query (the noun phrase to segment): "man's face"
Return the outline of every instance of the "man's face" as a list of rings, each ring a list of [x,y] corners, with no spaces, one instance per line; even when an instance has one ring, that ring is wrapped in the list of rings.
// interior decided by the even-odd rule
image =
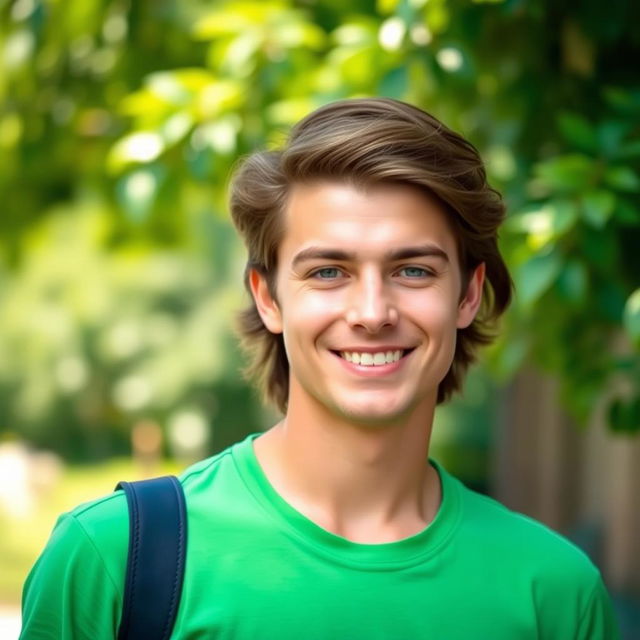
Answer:
[[[466,294],[461,296],[462,282],[456,243],[442,206],[417,189],[402,185],[381,185],[362,190],[342,183],[322,182],[293,188],[285,214],[285,233],[278,251],[277,300],[272,299],[263,279],[254,271],[250,280],[259,311],[269,331],[282,333],[290,366],[289,407],[321,407],[346,419],[365,424],[383,424],[401,420],[416,411],[432,412],[439,386],[453,360],[457,328],[469,326],[477,310],[482,290],[483,265],[472,275]]]

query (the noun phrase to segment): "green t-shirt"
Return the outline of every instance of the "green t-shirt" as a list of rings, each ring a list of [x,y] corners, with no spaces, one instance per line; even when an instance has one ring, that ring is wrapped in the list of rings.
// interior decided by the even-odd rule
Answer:
[[[184,588],[172,639],[304,640],[476,640],[612,640],[619,638],[608,597],[598,572],[584,554],[560,536],[540,524],[470,490],[434,463],[442,484],[442,502],[435,520],[419,534],[396,542],[381,544],[357,544],[324,530],[292,508],[270,485],[254,456],[253,435],[216,456],[192,466],[181,477],[187,500],[189,534]],[[116,636],[121,611],[128,539],[128,517],[125,496],[120,492],[81,506],[60,518],[44,551],[27,579],[23,600],[23,640],[113,640]]]

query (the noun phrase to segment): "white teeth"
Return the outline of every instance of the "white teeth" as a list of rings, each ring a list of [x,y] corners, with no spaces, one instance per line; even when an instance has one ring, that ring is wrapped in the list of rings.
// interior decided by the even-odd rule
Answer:
[[[395,351],[380,352],[372,353],[366,352],[362,353],[354,352],[340,352],[341,357],[352,363],[367,366],[379,366],[398,361],[402,355],[402,350],[397,350]]]

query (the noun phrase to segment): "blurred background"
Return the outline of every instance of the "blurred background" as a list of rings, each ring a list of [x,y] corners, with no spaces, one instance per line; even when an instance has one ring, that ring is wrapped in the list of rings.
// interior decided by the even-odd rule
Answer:
[[[626,0],[350,0],[291,0],[255,2],[202,0],[0,0],[0,637],[16,637],[22,583],[61,511],[112,490],[117,480],[177,471],[276,420],[241,379],[242,358],[233,333],[234,316],[247,300],[241,283],[245,254],[230,225],[225,197],[230,171],[239,157],[259,147],[278,145],[290,125],[316,107],[338,98],[379,95],[402,99],[428,110],[471,140],[485,157],[492,184],[504,193],[510,213],[500,239],[518,291],[500,336],[472,372],[463,396],[439,411],[432,454],[467,484],[549,524],[579,544],[601,568],[627,638],[640,637],[640,464],[640,74],[640,4]]]

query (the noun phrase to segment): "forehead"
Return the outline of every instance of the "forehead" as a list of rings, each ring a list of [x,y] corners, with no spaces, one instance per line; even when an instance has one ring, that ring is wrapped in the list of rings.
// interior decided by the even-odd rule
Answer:
[[[435,244],[445,251],[453,261],[457,256],[457,243],[449,217],[441,203],[416,187],[400,184],[380,184],[365,188],[337,182],[318,182],[309,184],[295,185],[290,192],[284,215],[284,232],[279,251],[281,260],[291,259],[295,253],[309,246],[338,247],[348,249],[363,257],[374,257],[386,252],[391,248],[426,243]]]

